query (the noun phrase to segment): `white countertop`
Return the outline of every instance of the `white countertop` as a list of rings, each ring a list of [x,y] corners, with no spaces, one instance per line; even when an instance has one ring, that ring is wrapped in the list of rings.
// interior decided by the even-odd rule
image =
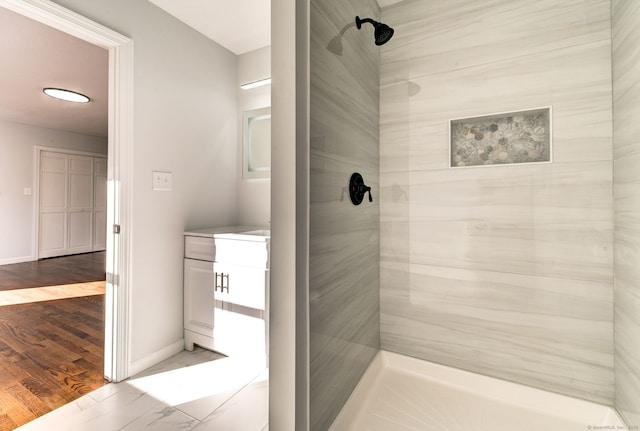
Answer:
[[[226,227],[206,228],[202,229],[188,230],[184,231],[184,235],[213,238],[238,239],[252,241],[258,241],[262,242],[270,240],[270,227],[242,226],[228,226]]]

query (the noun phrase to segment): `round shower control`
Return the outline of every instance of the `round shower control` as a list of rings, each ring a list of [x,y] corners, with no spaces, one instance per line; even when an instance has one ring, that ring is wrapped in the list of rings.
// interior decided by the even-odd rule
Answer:
[[[360,205],[362,202],[366,193],[369,193],[369,202],[373,201],[371,193],[371,187],[365,186],[363,178],[361,174],[356,172],[352,174],[349,184],[349,192],[351,200],[354,205]]]

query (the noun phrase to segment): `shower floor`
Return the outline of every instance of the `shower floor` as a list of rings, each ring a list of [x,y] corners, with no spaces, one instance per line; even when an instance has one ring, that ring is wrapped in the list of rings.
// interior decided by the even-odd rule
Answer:
[[[382,351],[377,355],[333,424],[330,431],[503,431],[538,431],[543,430],[566,431],[580,431],[602,429],[628,429],[613,408],[594,403],[424,361],[388,352]]]

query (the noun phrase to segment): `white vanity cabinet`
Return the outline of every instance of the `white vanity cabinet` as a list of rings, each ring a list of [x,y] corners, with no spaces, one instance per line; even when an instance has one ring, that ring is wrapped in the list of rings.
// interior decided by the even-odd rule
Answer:
[[[265,355],[268,350],[269,238],[269,230],[241,227],[233,227],[185,232],[184,285],[184,337],[186,350],[193,350],[195,344],[228,355],[247,354],[254,355],[259,353]]]

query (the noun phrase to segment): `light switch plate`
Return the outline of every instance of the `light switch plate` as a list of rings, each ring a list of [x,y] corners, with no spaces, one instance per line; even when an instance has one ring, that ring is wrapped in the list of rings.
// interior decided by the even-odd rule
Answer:
[[[159,191],[172,191],[172,172],[167,172],[153,171],[152,174],[153,175],[152,182],[152,189]]]

